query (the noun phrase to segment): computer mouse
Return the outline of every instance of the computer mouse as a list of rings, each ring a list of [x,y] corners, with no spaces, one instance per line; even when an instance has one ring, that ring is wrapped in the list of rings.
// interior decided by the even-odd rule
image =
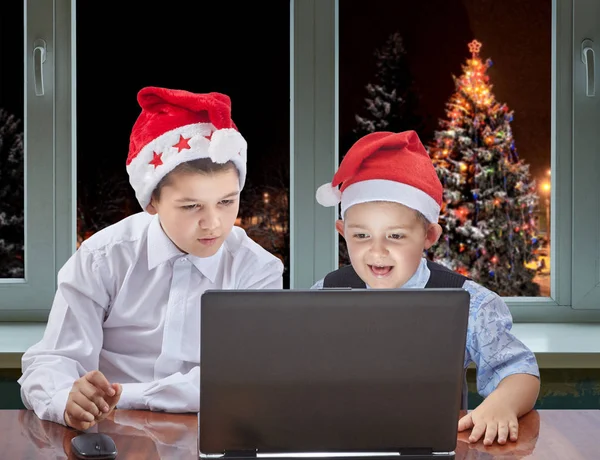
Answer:
[[[96,460],[107,459],[115,459],[117,456],[117,448],[112,438],[106,434],[100,433],[85,433],[72,438],[71,442],[72,452],[76,458],[83,459],[92,459]]]

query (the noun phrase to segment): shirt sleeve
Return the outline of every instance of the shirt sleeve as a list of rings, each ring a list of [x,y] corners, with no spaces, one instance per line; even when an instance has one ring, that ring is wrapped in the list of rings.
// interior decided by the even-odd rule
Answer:
[[[162,379],[150,382],[122,384],[123,390],[117,406],[120,409],[139,409],[179,413],[199,411],[200,367],[196,366],[184,374],[179,372]]]
[[[103,321],[107,307],[110,303],[110,296],[103,281],[102,268],[83,244],[59,271],[57,279],[57,289],[44,334],[42,339],[25,352],[22,358],[22,375],[18,381],[21,386],[21,395],[24,405],[42,419],[64,424],[64,412],[69,393],[75,380],[90,371],[98,368],[99,356],[103,341]]]
[[[539,378],[539,368],[534,354],[529,348],[512,334],[512,317],[507,305],[501,297],[486,289],[485,292],[471,293],[472,299],[467,338],[467,361],[472,360],[477,367],[477,387],[480,395],[486,397],[497,388],[498,384],[509,375],[518,374],[530,374]]]
[[[255,267],[247,271],[246,276],[239,280],[238,289],[283,289],[283,264],[279,259],[275,259],[260,267]]]
[[[322,279],[318,281],[310,288],[313,289],[323,289],[324,283],[324,279]]]

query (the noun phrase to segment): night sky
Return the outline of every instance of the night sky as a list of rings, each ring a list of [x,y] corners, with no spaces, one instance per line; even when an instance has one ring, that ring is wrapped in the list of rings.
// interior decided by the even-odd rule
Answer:
[[[248,181],[254,184],[269,184],[272,166],[289,162],[289,2],[280,0],[258,8],[254,2],[181,2],[186,8],[150,9],[147,2],[129,1],[127,11],[111,8],[97,2],[78,2],[77,100],[78,175],[83,185],[92,188],[98,169],[126,176],[125,165],[131,128],[139,113],[136,96],[138,90],[147,85],[165,86],[200,92],[219,91],[231,95],[233,119],[249,143]],[[363,112],[364,85],[373,79],[375,70],[373,53],[395,30],[401,33],[408,53],[407,57],[421,101],[418,113],[428,121],[420,137],[430,139],[440,117],[444,117],[444,106],[454,89],[451,74],[460,75],[462,65],[469,56],[467,43],[475,38],[483,43],[481,58],[492,58],[494,65],[489,72],[495,97],[514,111],[513,131],[519,155],[530,163],[535,177],[541,177],[550,166],[551,50],[551,0],[430,0],[418,2],[391,0],[340,0],[340,95],[340,139],[354,128],[354,114]],[[18,114],[23,102],[22,94],[14,88],[22,88],[23,75],[20,71],[22,44],[16,39],[7,44],[6,22],[2,20],[2,70],[0,85],[0,104]],[[6,72],[5,61],[13,62],[14,72]],[[21,11],[9,12],[11,18]]]
[[[398,31],[403,37],[409,65],[421,99],[420,114],[427,122],[424,132],[419,133],[423,140],[431,139],[439,118],[445,118],[445,104],[455,89],[451,75],[461,76],[462,66],[470,56],[467,45],[474,38],[483,43],[480,55],[483,59],[491,58],[494,63],[488,73],[497,100],[506,103],[514,113],[514,120],[511,125],[517,150],[521,158],[531,164],[531,172],[536,177],[542,177],[550,166],[551,130],[551,12],[551,0],[430,0],[415,2],[384,0],[340,0],[340,126],[343,133],[354,127],[354,114],[363,110],[364,87],[373,77],[375,68],[374,49],[382,46],[391,33]]]
[[[268,183],[267,170],[279,161],[289,162],[289,2],[275,2],[262,10],[253,2],[224,2],[178,2],[186,7],[154,10],[146,2],[132,1],[122,10],[115,10],[97,2],[78,2],[78,120],[78,177],[89,175],[93,184],[95,167],[110,168],[117,174],[124,174],[131,129],[140,111],[136,98],[137,93],[143,86],[162,86],[197,92],[223,92],[232,98],[232,118],[248,142],[248,183]]]
[[[22,120],[24,112],[23,81],[24,72],[23,59],[23,7],[22,2],[10,1],[1,3],[0,10],[0,107]]]

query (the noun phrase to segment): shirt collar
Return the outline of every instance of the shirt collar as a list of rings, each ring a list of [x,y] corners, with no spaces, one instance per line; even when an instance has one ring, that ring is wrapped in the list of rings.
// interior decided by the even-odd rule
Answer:
[[[428,281],[430,276],[430,271],[427,266],[427,262],[425,258],[422,258],[419,265],[417,269],[410,279],[402,286],[400,287],[401,289],[418,288],[424,288]],[[365,287],[370,288],[368,285]]]
[[[154,215],[148,229],[147,247],[148,259],[148,268],[151,270],[161,264],[170,260],[170,259],[184,255],[176,246],[164,232],[161,226],[158,215]]]
[[[168,261],[176,257],[181,257],[185,256],[201,273],[214,284],[216,277],[223,251],[223,246],[221,246],[215,255],[204,258],[197,257],[190,254],[186,254],[177,248],[161,227],[158,215],[155,215],[149,226],[147,242],[148,264],[150,271],[159,265]]]
[[[223,247],[225,243],[222,244],[217,253],[209,257],[202,258],[188,254],[187,257],[200,272],[214,284],[216,279],[217,274],[219,269],[221,257],[223,252]]]
[[[422,258],[419,265],[417,269],[413,275],[402,287],[403,289],[408,288],[424,288],[428,281],[430,276],[430,271],[427,266],[427,262],[425,258]]]

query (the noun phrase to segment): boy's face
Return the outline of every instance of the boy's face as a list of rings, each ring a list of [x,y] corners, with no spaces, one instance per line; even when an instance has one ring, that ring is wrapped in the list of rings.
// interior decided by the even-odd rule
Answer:
[[[163,229],[166,234],[181,251],[199,257],[209,257],[215,254],[228,236],[235,222],[239,208],[239,178],[236,169],[230,169],[221,172],[209,174],[197,173],[180,173],[173,176],[168,184],[160,190],[160,200],[153,199],[147,210],[150,214],[158,214]]]
[[[425,223],[417,215],[416,211],[398,203],[386,202],[370,202],[353,205],[347,210],[344,221],[340,220],[336,223],[337,230],[345,238],[352,266],[363,281],[372,288],[393,289],[402,287],[415,273],[423,255],[423,251],[430,248],[439,238],[442,230],[438,224]]]

